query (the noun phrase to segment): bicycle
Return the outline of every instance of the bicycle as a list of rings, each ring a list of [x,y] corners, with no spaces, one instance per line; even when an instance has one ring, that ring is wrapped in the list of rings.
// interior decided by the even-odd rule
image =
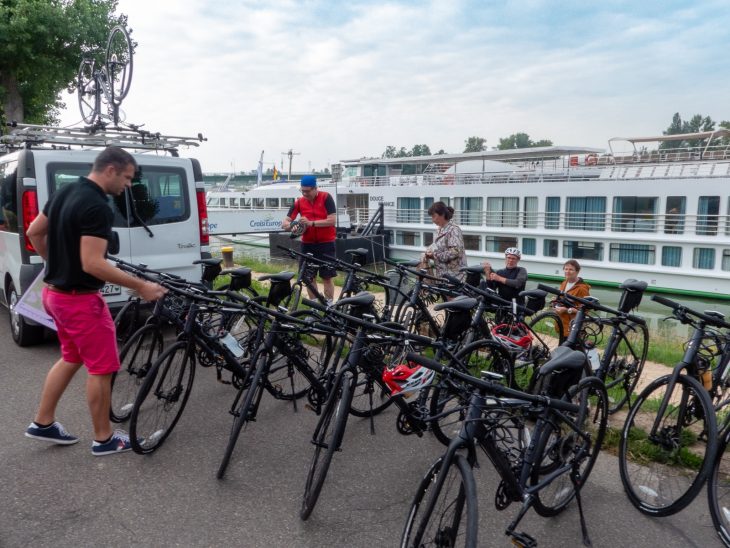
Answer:
[[[536,547],[537,541],[525,532],[516,532],[517,526],[529,509],[534,507],[539,515],[549,517],[562,512],[573,498],[577,499],[584,544],[590,544],[583,514],[580,492],[590,474],[603,441],[607,419],[607,395],[602,382],[593,376],[577,381],[585,366],[586,356],[578,351],[562,348],[540,369],[548,378],[545,395],[531,395],[503,386],[499,374],[484,372],[481,380],[423,356],[409,353],[407,359],[450,378],[455,378],[471,388],[467,412],[459,433],[451,442],[444,455],[433,464],[424,477],[412,502],[401,541],[401,547],[444,546],[465,546],[470,548],[478,546],[478,515],[476,485],[472,470],[477,464],[477,447],[481,447],[495,468],[501,479],[495,498],[496,510],[505,510],[513,501],[522,503],[518,514],[505,531],[515,546]]]
[[[120,120],[119,115],[119,107],[129,91],[133,70],[133,46],[129,32],[123,26],[115,26],[110,33],[107,43],[105,59],[101,68],[97,68],[96,61],[93,57],[85,57],[82,61],[77,74],[77,92],[79,106],[83,121],[91,126],[102,122],[102,118],[108,118],[117,126]],[[102,115],[102,104],[106,105],[107,113]]]
[[[630,501],[642,513],[655,516],[668,516],[680,511],[694,499],[711,471],[719,443],[716,413],[710,393],[714,388],[709,362],[702,352],[703,344],[711,328],[730,329],[722,314],[715,312],[700,313],[664,297],[654,295],[651,299],[672,309],[672,317],[692,327],[693,332],[685,348],[684,356],[670,374],[657,378],[644,389],[631,407],[621,432],[619,447],[619,467],[622,483]],[[724,378],[718,386],[725,386],[728,380]]]

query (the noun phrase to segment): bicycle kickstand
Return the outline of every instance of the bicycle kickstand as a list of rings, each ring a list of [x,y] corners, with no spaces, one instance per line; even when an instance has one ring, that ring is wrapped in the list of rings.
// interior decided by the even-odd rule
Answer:
[[[575,489],[575,494],[576,502],[578,507],[581,530],[583,537],[583,546],[592,546],[588,533],[583,511],[581,493],[581,485],[579,482],[577,467],[574,467],[570,477]]]

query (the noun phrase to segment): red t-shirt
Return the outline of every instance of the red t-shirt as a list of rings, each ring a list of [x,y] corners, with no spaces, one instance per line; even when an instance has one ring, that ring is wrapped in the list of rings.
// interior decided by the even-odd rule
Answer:
[[[311,221],[324,220],[331,214],[336,212],[336,207],[333,198],[326,192],[318,191],[313,203],[303,197],[297,199],[287,215],[290,219],[294,220],[298,214],[304,217]],[[307,227],[307,229],[302,236],[302,243],[324,243],[336,241],[336,230],[335,226],[319,227]]]

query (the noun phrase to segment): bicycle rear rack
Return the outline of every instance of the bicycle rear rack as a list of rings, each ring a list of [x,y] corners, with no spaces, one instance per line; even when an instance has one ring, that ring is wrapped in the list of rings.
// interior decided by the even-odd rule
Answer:
[[[6,125],[11,128],[9,134],[0,136],[0,142],[8,151],[21,148],[30,148],[48,144],[52,146],[59,145],[86,147],[97,147],[116,146],[127,149],[169,152],[173,156],[178,156],[179,147],[199,146],[201,142],[207,141],[200,132],[194,137],[162,135],[158,132],[151,132],[130,124],[127,128],[117,127],[107,127],[103,124],[97,124],[93,126],[64,128],[51,126],[26,124],[11,122]]]

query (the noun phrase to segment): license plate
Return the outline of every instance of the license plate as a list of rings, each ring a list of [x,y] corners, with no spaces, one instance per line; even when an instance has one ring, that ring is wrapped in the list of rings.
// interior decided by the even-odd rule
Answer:
[[[121,286],[107,283],[103,287],[101,290],[102,295],[107,296],[121,295]]]

